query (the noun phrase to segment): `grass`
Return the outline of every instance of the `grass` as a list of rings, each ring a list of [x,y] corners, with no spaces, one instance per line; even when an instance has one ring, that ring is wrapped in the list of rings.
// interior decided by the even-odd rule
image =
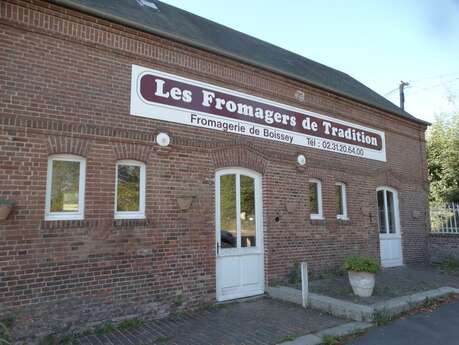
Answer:
[[[0,321],[0,345],[10,345],[12,342],[11,335],[10,331],[14,321],[13,318],[6,318],[1,320]]]
[[[327,335],[322,338],[322,345],[344,345],[350,341],[351,339],[365,334],[368,330],[357,330],[347,335],[339,336]]]
[[[378,326],[386,325],[387,324],[393,320],[393,316],[389,315],[389,313],[388,312],[384,310],[379,310],[381,311],[376,311],[373,315],[373,323],[374,323]]]
[[[283,338],[282,338],[280,342],[282,343],[283,342],[292,341],[296,339],[297,337],[298,339],[298,335],[295,335],[291,334],[289,335],[288,335]]]
[[[169,341],[171,337],[161,336],[159,337],[154,340],[154,344],[163,344]]]
[[[445,260],[437,264],[437,265],[442,272],[445,273],[454,273],[458,271],[459,271],[459,261],[455,260],[457,259],[448,258],[450,259],[445,259]]]
[[[340,337],[336,336],[327,335],[325,336],[324,336],[322,340],[323,344],[324,345],[339,345],[340,343]]]
[[[81,332],[69,335],[61,336],[59,337],[58,335],[52,334],[45,337],[40,340],[39,345],[70,345],[74,344],[77,338],[85,336],[93,335],[102,335],[110,333],[116,330],[123,331],[138,328],[144,325],[144,321],[139,318],[130,318],[132,319],[127,319],[119,323],[115,324],[108,322],[94,329],[88,329]],[[0,340],[0,345],[10,345],[10,343],[2,343]],[[154,341],[158,344],[158,338]],[[162,342],[160,338],[159,343]]]

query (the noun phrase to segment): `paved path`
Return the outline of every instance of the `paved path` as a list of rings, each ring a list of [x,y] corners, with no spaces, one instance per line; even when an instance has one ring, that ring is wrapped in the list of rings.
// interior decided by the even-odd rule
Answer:
[[[79,338],[77,343],[87,345],[145,345],[149,344],[182,345],[261,345],[277,344],[288,339],[292,336],[298,336],[316,332],[328,328],[344,324],[346,321],[289,303],[277,301],[267,298],[261,298],[255,300],[225,305],[223,307],[184,314],[178,317],[148,322],[143,326],[137,329],[122,332],[118,331],[101,335],[92,335]]]
[[[365,335],[350,342],[349,345],[441,345],[459,345],[459,301],[444,305],[430,313],[422,313],[398,320],[385,326],[374,328]]]

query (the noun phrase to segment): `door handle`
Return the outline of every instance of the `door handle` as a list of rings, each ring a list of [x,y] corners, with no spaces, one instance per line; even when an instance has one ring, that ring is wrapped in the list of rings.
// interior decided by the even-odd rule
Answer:
[[[219,242],[217,240],[216,245],[216,251],[218,255],[220,252],[220,250],[221,246]]]

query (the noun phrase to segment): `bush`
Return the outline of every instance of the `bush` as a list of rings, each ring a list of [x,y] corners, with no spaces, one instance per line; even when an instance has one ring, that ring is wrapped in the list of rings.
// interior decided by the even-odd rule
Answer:
[[[0,198],[0,205],[13,205],[14,203],[14,202],[9,200]]]
[[[352,256],[352,257],[347,258],[344,263],[344,268],[348,271],[362,272],[375,273],[379,271],[380,267],[379,263],[375,260],[371,258],[368,258],[356,256]]]

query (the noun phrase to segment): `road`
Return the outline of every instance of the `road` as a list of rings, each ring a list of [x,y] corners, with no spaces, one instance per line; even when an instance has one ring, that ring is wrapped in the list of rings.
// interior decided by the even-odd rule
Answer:
[[[447,345],[459,345],[459,301],[446,304],[431,312],[422,313],[397,320],[387,325],[371,329],[368,333],[349,342],[348,345]]]

